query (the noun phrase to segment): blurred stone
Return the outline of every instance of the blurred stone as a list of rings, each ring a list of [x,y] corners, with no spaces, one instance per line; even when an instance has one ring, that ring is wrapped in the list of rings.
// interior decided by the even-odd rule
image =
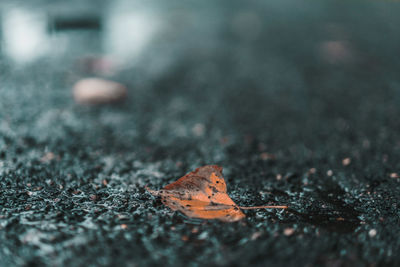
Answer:
[[[320,48],[319,48],[322,59],[328,63],[332,64],[345,63],[350,63],[354,60],[354,55],[352,50],[349,45],[346,41],[340,41],[337,40],[333,41],[325,41],[320,44]]]
[[[292,228],[285,228],[284,231],[284,235],[286,236],[290,236],[296,231]]]
[[[342,161],[342,165],[344,166],[348,166],[351,162],[351,159],[349,158],[344,158]]]
[[[76,64],[78,68],[80,68],[84,73],[88,73],[88,75],[94,74],[95,75],[111,75],[115,73],[116,69],[116,64],[110,59],[106,57],[83,57],[78,60]]]
[[[204,135],[205,133],[205,125],[201,123],[197,123],[193,126],[192,131],[192,132],[195,136],[200,137]]]
[[[256,231],[258,232],[254,232],[251,236],[251,240],[255,240],[259,238],[262,234],[262,232],[260,231]]]
[[[260,158],[265,161],[268,160],[274,160],[276,159],[275,155],[268,153],[264,152],[260,154]]]
[[[309,174],[315,174],[317,170],[315,169],[317,168],[312,168],[309,170]]]
[[[73,90],[73,95],[76,102],[83,104],[107,104],[119,102],[125,99],[127,94],[127,88],[123,85],[119,83],[113,81],[97,78],[87,78],[79,81],[74,85]]]
[[[375,237],[377,233],[377,230],[375,229],[371,229],[368,233],[370,237]]]

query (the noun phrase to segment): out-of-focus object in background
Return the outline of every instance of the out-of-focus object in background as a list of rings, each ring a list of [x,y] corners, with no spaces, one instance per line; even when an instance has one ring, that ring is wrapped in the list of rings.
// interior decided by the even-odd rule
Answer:
[[[17,63],[29,63],[41,56],[48,50],[48,37],[46,29],[47,23],[45,14],[24,9],[20,9],[14,8],[1,13],[2,18],[1,23],[1,27],[3,51],[11,60]]]
[[[111,59],[106,57],[86,56],[87,57],[82,57],[77,60],[76,65],[80,72],[86,73],[84,74],[89,75],[109,76],[115,74],[116,70],[116,63]]]
[[[119,83],[112,81],[99,78],[86,78],[79,81],[74,85],[73,90],[73,94],[75,101],[81,104],[108,104],[117,103],[122,101],[126,98],[127,94],[127,88],[123,85]]]
[[[338,64],[343,63],[341,64],[352,63],[354,60],[354,52],[349,43],[345,41],[340,40],[336,40],[334,41],[325,41],[320,44],[319,51],[322,58],[322,59],[328,63],[333,64]]]
[[[104,22],[103,42],[104,52],[122,64],[132,64],[132,61],[136,61],[159,30],[162,24],[152,4],[143,4],[137,5],[136,1],[119,0],[117,1],[113,1],[112,3],[105,13]]]

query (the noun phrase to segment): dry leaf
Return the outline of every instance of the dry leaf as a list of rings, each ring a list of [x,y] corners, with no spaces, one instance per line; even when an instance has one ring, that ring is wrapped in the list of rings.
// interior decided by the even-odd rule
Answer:
[[[187,174],[176,181],[166,186],[161,190],[157,191],[146,188],[150,193],[156,196],[160,196],[163,203],[174,211],[179,211],[190,217],[205,219],[218,219],[227,222],[234,222],[242,219],[246,216],[240,209],[275,208],[287,208],[287,206],[268,206],[246,207],[240,207],[236,205],[226,192],[226,184],[222,174],[222,167],[214,165],[208,165],[198,168],[192,172]]]

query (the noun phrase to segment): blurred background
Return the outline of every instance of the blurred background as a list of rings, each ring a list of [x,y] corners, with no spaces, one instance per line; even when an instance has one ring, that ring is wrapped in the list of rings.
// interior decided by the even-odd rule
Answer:
[[[138,137],[168,145],[180,138],[191,139],[196,129],[202,134],[276,136],[284,134],[283,124],[302,135],[331,134],[332,121],[345,130],[351,126],[356,128],[365,126],[371,131],[380,131],[369,124],[377,122],[376,128],[391,119],[384,112],[391,110],[390,115],[396,118],[399,84],[397,76],[399,67],[399,45],[397,4],[390,1],[353,1],[346,3],[339,1],[269,1],[265,3],[261,1],[195,2],[119,1],[35,1],[31,3],[1,1],[1,107],[2,121],[1,132],[6,136],[24,134],[39,142],[65,142],[65,127],[83,138],[91,133],[84,127],[109,132],[110,137],[127,139],[110,144],[124,147]],[[85,117],[90,111],[74,106],[71,89],[77,81],[87,77],[101,77],[119,82],[128,88],[128,97],[120,109],[96,109],[96,119]],[[317,132],[308,133],[309,124],[318,124]]]
[[[81,266],[89,262],[94,266],[120,264],[132,266],[164,263],[170,265],[211,263],[219,265],[258,263],[279,266],[301,265],[348,266],[355,263],[394,264],[399,261],[398,222],[400,138],[400,33],[400,3],[396,1],[336,1],[270,0],[178,1],[128,0],[12,1],[0,0],[0,190],[0,264],[27,266]],[[249,212],[248,224],[224,226],[225,235],[218,224],[184,224],[180,216],[166,217],[166,210],[144,192],[143,185],[159,188],[203,164],[222,164],[231,196],[240,206],[273,203],[287,204],[300,213]]]

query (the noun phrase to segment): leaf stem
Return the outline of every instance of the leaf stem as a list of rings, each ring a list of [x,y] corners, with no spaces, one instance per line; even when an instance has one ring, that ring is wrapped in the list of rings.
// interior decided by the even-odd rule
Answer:
[[[149,187],[145,186],[145,188],[148,192],[154,196],[158,196],[159,195],[159,191],[150,189]]]
[[[271,206],[265,205],[267,206],[261,206],[245,207],[239,207],[244,210],[261,209],[265,208],[266,209],[286,209],[289,207],[285,205],[277,206]]]

